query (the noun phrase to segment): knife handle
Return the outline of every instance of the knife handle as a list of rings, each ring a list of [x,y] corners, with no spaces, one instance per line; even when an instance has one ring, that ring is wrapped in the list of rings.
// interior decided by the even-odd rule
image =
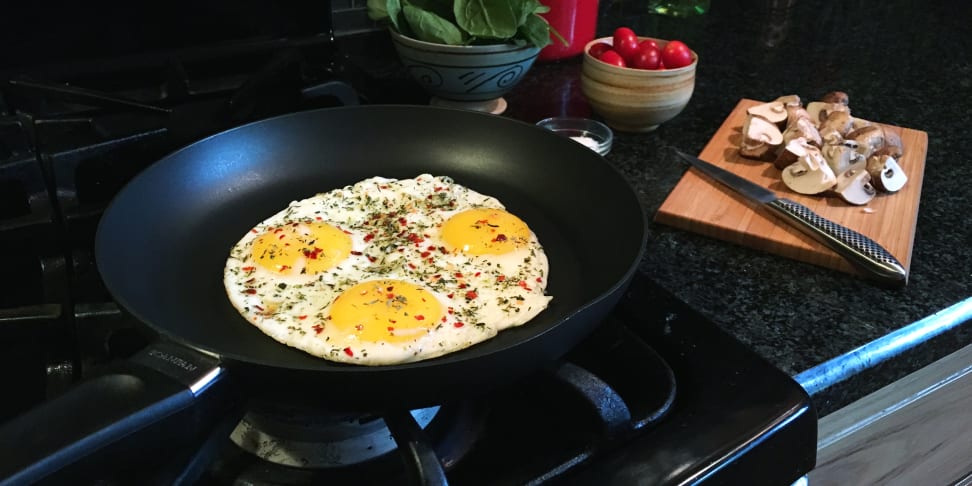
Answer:
[[[899,261],[878,243],[859,233],[820,216],[805,206],[785,198],[779,198],[766,204],[770,209],[802,231],[830,248],[880,283],[896,286],[901,286],[907,283],[907,272]]]

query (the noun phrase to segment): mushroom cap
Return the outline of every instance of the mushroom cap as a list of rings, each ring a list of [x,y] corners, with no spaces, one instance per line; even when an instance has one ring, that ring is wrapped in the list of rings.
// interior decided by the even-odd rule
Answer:
[[[763,160],[773,160],[777,148],[781,146],[783,142],[783,136],[776,124],[758,115],[748,115],[743,127],[743,139],[740,149],[740,154],[745,157]]]
[[[795,192],[808,195],[819,194],[832,188],[836,182],[836,177],[817,148],[806,144],[807,152],[796,161],[782,170],[782,178],[785,185]]]
[[[775,124],[780,124],[786,121],[787,117],[786,105],[781,101],[772,101],[754,106],[747,109],[747,114],[751,116],[760,116]]]
[[[851,204],[860,205],[868,204],[876,195],[877,191],[871,183],[871,175],[859,165],[847,170],[838,176],[834,191],[845,201]]]
[[[899,191],[905,184],[908,179],[907,175],[897,162],[895,158],[888,155],[873,155],[867,159],[866,168],[875,186],[884,191],[891,193]]]

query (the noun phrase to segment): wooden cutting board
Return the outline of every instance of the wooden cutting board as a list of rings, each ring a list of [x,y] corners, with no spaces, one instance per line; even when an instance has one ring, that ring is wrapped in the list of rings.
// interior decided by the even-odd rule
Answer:
[[[756,100],[742,99],[698,156],[703,159],[774,191],[779,197],[785,197],[803,204],[821,216],[859,232],[879,243],[899,260],[909,272],[928,141],[927,132],[886,125],[898,132],[904,145],[904,155],[898,163],[910,178],[899,192],[892,194],[880,193],[865,206],[853,206],[836,197],[802,195],[787,188],[780,179],[780,171],[770,162],[757,161],[741,157],[738,153],[747,108],[762,103]],[[748,200],[692,169],[687,171],[655,215],[656,222],[801,261],[854,274],[859,273],[840,256],[764,209],[750,204]]]

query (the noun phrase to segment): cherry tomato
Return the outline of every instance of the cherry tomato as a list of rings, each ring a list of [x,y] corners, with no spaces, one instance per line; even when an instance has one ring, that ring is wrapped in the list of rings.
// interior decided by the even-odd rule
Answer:
[[[638,41],[637,36],[631,28],[625,27],[619,27],[614,30],[613,35],[613,45],[616,47],[623,43],[625,41],[629,41],[633,40],[636,44]]]
[[[620,54],[628,64],[639,51],[639,44],[637,38],[632,38],[630,39],[622,39],[620,42],[613,45],[613,50]]]
[[[623,57],[617,52],[613,50],[609,50],[604,52],[603,52],[599,58],[600,61],[617,66],[622,67],[626,67],[626,63]]]
[[[647,46],[650,46],[660,51],[659,47],[655,41],[651,39],[647,39],[640,41],[639,46],[639,47],[643,49]]]
[[[690,50],[686,44],[677,40],[672,40],[663,48],[661,54],[664,65],[668,68],[677,68],[686,66],[692,63],[692,55]]]
[[[629,66],[634,68],[654,70],[659,68],[661,58],[661,54],[659,50],[649,45],[647,45],[639,49],[638,51],[628,63]]]
[[[598,42],[591,46],[588,51],[591,56],[595,58],[600,58],[601,54],[606,51],[612,49],[611,45],[605,42]]]

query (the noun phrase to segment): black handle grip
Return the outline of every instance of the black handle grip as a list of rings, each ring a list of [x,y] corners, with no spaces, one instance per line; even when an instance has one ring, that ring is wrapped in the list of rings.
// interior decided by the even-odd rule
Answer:
[[[106,470],[117,471],[140,464],[146,458],[165,459],[165,451],[193,442],[203,427],[198,427],[199,415],[193,412],[197,393],[181,379],[132,361],[121,364],[107,373],[78,385],[62,395],[31,410],[0,427],[0,484],[27,484],[95,479]]]

